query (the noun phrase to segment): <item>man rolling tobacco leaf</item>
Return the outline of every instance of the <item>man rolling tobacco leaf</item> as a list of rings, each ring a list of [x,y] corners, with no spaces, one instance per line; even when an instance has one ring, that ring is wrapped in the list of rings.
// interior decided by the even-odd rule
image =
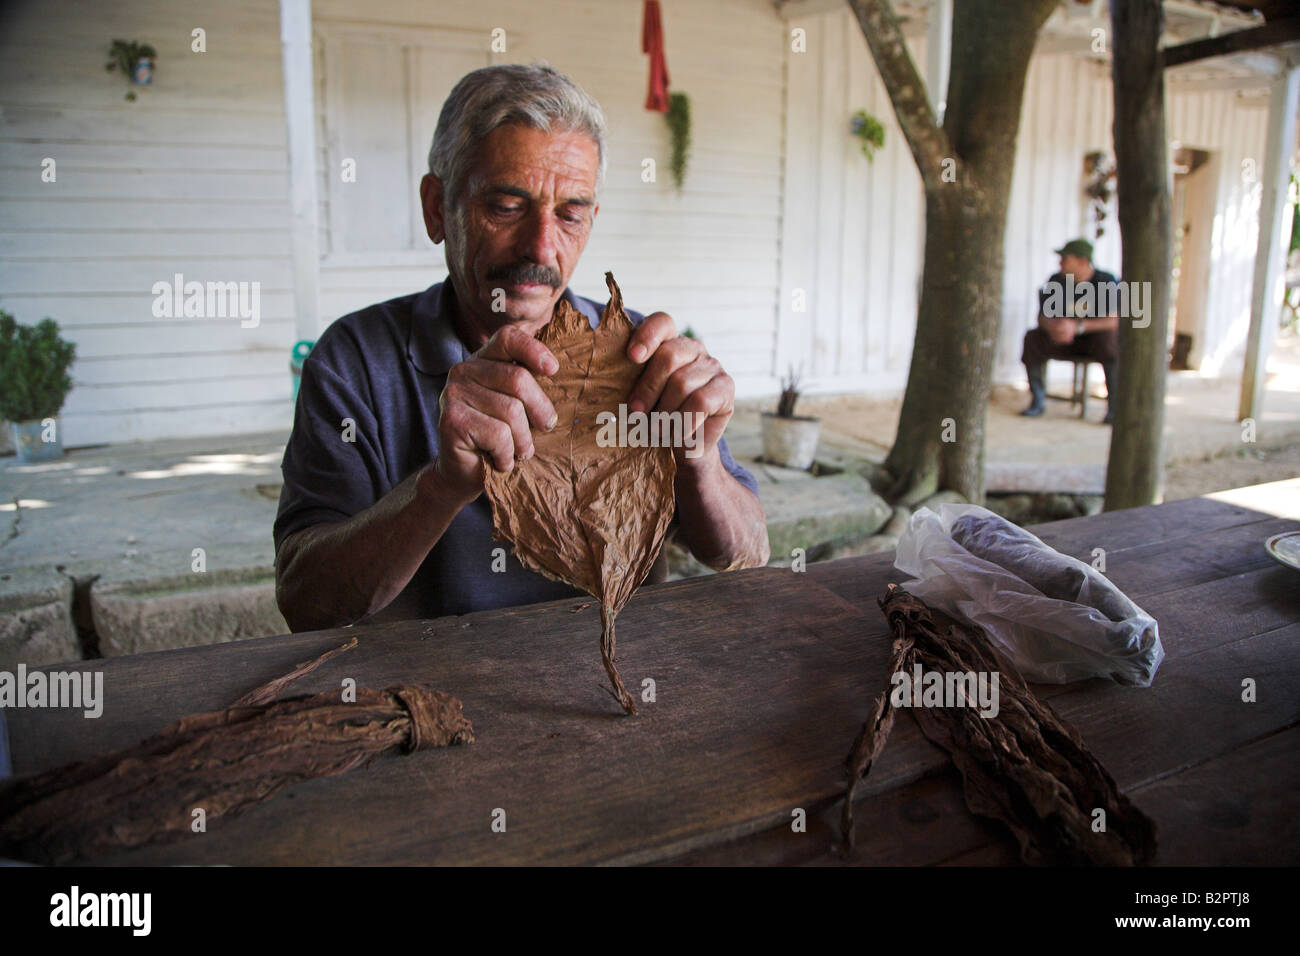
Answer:
[[[484,484],[487,467],[507,472],[534,453],[533,434],[555,427],[557,413],[536,379],[556,372],[559,360],[536,338],[562,297],[597,327],[602,307],[567,288],[594,224],[605,163],[605,120],[598,104],[572,81],[545,65],[507,65],[474,70],[454,87],[440,114],[420,195],[428,235],[434,243],[446,242],[447,281],[343,317],[326,329],[304,363],[294,425],[282,464],[284,483],[274,530],[278,606],[294,632],[361,622],[429,617],[564,598],[581,592],[500,558]],[[626,312],[634,325],[626,356],[644,368],[627,399],[628,412],[681,412],[700,422],[695,448],[676,447],[674,490],[680,538],[701,561],[717,569],[762,566],[769,557],[765,518],[752,475],[733,460],[722,436],[734,408],[734,382],[696,339],[679,336],[669,314]],[[662,580],[667,570],[662,558],[648,580]]]

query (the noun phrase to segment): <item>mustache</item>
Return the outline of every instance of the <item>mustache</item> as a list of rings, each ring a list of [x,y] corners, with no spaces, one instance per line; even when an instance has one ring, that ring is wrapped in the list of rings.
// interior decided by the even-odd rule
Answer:
[[[528,262],[518,262],[507,265],[494,267],[488,271],[485,278],[510,284],[521,283],[538,283],[557,288],[561,285],[562,277],[558,271],[538,263]]]

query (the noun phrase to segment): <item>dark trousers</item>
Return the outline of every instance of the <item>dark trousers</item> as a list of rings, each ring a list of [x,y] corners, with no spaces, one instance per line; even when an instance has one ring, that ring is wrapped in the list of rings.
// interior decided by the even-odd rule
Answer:
[[[1114,397],[1117,386],[1116,376],[1118,361],[1118,332],[1114,330],[1077,335],[1069,344],[1054,344],[1043,329],[1033,328],[1024,337],[1021,361],[1025,365],[1035,402],[1040,402],[1044,393],[1044,375],[1046,361],[1050,359],[1065,360],[1090,360],[1099,362],[1102,366],[1107,386],[1108,396]]]

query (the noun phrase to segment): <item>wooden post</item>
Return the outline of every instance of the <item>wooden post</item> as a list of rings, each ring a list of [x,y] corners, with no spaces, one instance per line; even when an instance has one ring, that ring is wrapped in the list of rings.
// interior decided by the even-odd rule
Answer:
[[[1284,236],[1281,231],[1289,222],[1287,206],[1292,157],[1296,140],[1297,111],[1300,106],[1300,67],[1292,67],[1276,76],[1270,91],[1268,137],[1262,172],[1262,192],[1250,322],[1241,387],[1238,420],[1258,419],[1261,409],[1267,361],[1278,323],[1285,283],[1286,256],[1291,231]]]
[[[1117,164],[1118,216],[1123,248],[1122,280],[1145,283],[1146,316],[1120,316],[1117,395],[1110,400],[1114,417],[1105,488],[1106,511],[1157,503],[1162,498],[1164,405],[1168,362],[1166,339],[1171,290],[1172,216],[1163,69],[1158,44],[1164,26],[1161,0],[1112,0],[1114,139]]]
[[[289,184],[291,215],[291,244],[294,282],[295,326],[297,339],[315,340],[322,327],[319,302],[319,275],[318,202],[315,166],[316,152],[311,0],[280,0],[285,113],[289,163]]]

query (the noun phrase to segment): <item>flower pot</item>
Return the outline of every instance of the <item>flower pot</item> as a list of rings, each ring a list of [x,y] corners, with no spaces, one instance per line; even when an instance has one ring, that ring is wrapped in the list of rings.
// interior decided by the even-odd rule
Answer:
[[[149,57],[141,57],[135,61],[131,76],[132,83],[139,86],[151,85],[153,69],[153,60]]]
[[[11,433],[18,461],[24,463],[35,463],[54,460],[62,457],[62,450],[58,427],[57,417],[50,431],[51,441],[42,440],[46,430],[42,420],[34,420],[18,423],[11,423]]]
[[[763,457],[765,462],[801,470],[808,470],[814,461],[821,425],[820,419],[802,416],[786,418],[767,412],[762,412],[762,425]]]

